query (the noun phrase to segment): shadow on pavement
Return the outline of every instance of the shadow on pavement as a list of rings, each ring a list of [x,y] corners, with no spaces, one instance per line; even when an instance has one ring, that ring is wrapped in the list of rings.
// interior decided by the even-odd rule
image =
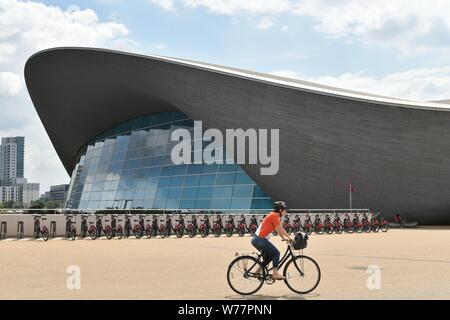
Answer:
[[[309,294],[305,295],[291,294],[278,296],[264,295],[260,295],[257,294],[255,295],[244,296],[240,295],[232,295],[223,297],[226,299],[237,300],[306,300],[309,298],[316,298],[320,296],[319,294]]]

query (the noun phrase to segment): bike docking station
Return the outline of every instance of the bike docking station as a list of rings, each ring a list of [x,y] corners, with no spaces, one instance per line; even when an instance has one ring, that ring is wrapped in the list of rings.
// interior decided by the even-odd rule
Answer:
[[[190,239],[199,236],[205,238],[212,236],[216,237],[253,236],[260,224],[270,210],[191,210],[123,209],[88,210],[43,209],[0,210],[0,220],[1,224],[0,239],[4,239],[8,236],[7,231],[7,226],[17,226],[16,239],[22,239],[26,237],[39,239],[44,229],[49,240],[58,237],[72,240],[89,238],[93,240],[100,239],[104,236],[109,240],[114,239],[132,238],[168,238],[174,236],[180,239],[187,235]],[[295,234],[300,231],[310,234],[354,233],[387,231],[390,224],[377,213],[372,212],[368,209],[290,209],[281,222],[286,231],[291,234]],[[45,226],[48,220],[50,225]]]
[[[24,237],[24,221],[19,221],[17,225],[17,239],[23,239]]]
[[[34,225],[33,230],[34,228],[34,233],[33,237],[36,239],[38,239],[40,234],[40,222],[41,216],[39,215],[33,215],[34,221]]]
[[[50,238],[54,239],[55,237],[56,239],[56,221],[52,220],[50,223]]]
[[[2,221],[0,224],[0,240],[7,239],[8,235],[7,230],[7,223],[6,221]]]

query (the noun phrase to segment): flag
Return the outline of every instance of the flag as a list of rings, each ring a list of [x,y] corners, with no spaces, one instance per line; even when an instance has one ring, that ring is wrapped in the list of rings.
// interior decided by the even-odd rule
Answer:
[[[356,191],[356,189],[351,185],[353,184],[349,184],[349,190],[351,193],[355,193]]]

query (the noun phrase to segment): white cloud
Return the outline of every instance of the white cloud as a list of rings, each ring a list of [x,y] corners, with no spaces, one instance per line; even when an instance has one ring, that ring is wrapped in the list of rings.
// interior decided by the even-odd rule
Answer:
[[[274,23],[273,19],[269,17],[264,17],[258,22],[257,27],[258,28],[264,30],[268,29],[272,27]]]
[[[281,29],[283,32],[287,32],[289,29],[290,28],[286,25],[281,28]]]
[[[419,0],[367,0],[363,1],[353,0],[341,0],[337,1],[323,0],[302,0],[295,6],[294,14],[307,15],[315,18],[317,22],[316,29],[336,38],[345,37],[358,40],[365,44],[372,45],[383,45],[398,48],[404,53],[426,52],[430,48],[450,47],[450,1],[446,0],[423,1]]]
[[[14,73],[10,72],[1,72],[0,70],[0,97],[3,96],[13,96],[19,94],[21,91],[23,86],[23,82],[20,76]]]
[[[426,53],[431,49],[450,50],[450,0],[440,0],[427,1],[419,0],[306,0],[176,0],[150,0],[167,10],[173,11],[177,9],[188,8],[192,9],[201,8],[215,14],[228,15],[240,15],[245,14],[266,16],[287,15],[312,17],[315,21],[315,29],[328,35],[333,38],[345,38],[349,42],[356,40],[368,45],[394,47],[406,54]]]
[[[286,12],[291,6],[291,0],[248,0],[244,1],[240,0],[173,0],[174,4],[176,2],[180,5],[189,8],[204,8],[211,12],[218,14],[227,15],[247,13],[248,14],[276,14]]]
[[[291,78],[295,78],[346,89],[395,97],[420,101],[442,100],[450,98],[450,67],[442,67],[440,68],[426,68],[416,69],[389,74],[381,77],[374,77],[360,73],[347,73],[337,76],[325,76],[313,78],[309,78],[301,77],[299,73],[287,70],[270,72],[272,74]]]
[[[40,50],[57,46],[88,46],[103,47],[133,51],[137,51],[137,43],[128,37],[129,31],[123,24],[107,21],[101,21],[95,12],[89,9],[81,10],[75,6],[71,6],[66,10],[56,7],[30,1],[0,0],[0,104],[2,112],[0,119],[0,136],[9,136],[22,135],[26,136],[25,174],[29,181],[41,182],[41,193],[47,190],[50,184],[67,183],[69,179],[30,101],[23,78],[23,70],[27,57]]]
[[[165,10],[168,11],[176,11],[175,4],[174,5],[174,0],[150,0],[150,2],[159,6]]]

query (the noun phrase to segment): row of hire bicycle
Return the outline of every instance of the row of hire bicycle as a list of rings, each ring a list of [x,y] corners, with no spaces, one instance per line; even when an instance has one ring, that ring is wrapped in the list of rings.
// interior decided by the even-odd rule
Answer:
[[[227,215],[219,214],[213,215],[205,214],[201,215],[193,214],[166,214],[162,215],[152,214],[142,214],[138,215],[126,214],[113,214],[109,215],[95,214],[95,221],[88,219],[90,214],[81,214],[81,231],[77,231],[75,219],[78,215],[66,214],[66,228],[65,236],[70,239],[75,240],[78,234],[81,238],[89,237],[94,240],[104,235],[107,239],[128,237],[133,236],[137,238],[145,237],[149,238],[158,236],[162,238],[169,237],[173,234],[180,239],[186,234],[191,238],[197,236],[206,237],[211,234],[218,238],[224,233],[228,238],[235,234],[241,237],[247,234],[254,235],[264,216],[252,214],[248,215]],[[337,214],[333,217],[329,214],[316,214],[313,219],[309,214],[304,215],[303,224],[300,218],[301,214],[288,214],[283,218],[282,225],[289,234],[296,233],[300,231],[310,234],[314,232],[318,234],[346,233],[379,232],[386,232],[389,228],[388,221],[376,214],[371,214],[371,218],[365,213],[361,215],[347,213],[343,214]],[[36,239],[42,237],[46,242],[51,235],[45,223],[41,226],[40,218],[35,218],[34,235]]]

